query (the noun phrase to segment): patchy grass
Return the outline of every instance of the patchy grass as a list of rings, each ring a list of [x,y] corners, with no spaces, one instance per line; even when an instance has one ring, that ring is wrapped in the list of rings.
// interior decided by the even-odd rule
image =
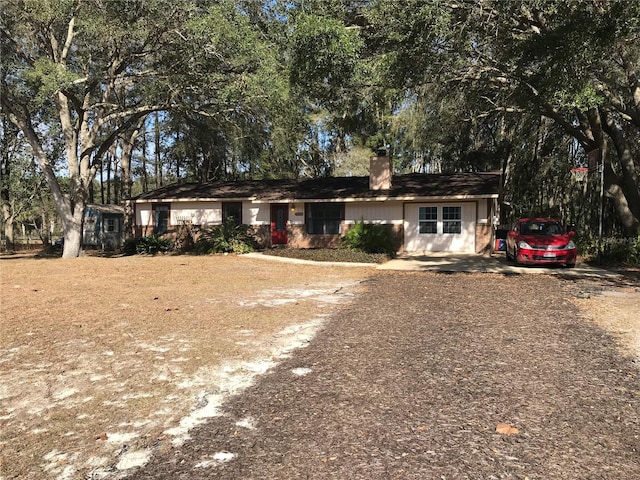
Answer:
[[[255,375],[264,372],[296,347],[305,345],[337,303],[350,300],[360,280],[372,272],[368,269],[344,269],[264,262],[233,256],[143,256],[111,258],[50,259],[12,256],[0,258],[0,427],[0,478],[76,480],[87,478],[109,478],[145,461],[151,452],[166,449],[187,439],[189,428],[216,414],[216,407],[229,395],[245,389]]]
[[[376,264],[380,264],[390,260],[387,254],[371,254],[359,251],[344,248],[332,249],[305,249],[283,248],[275,248],[273,249],[268,249],[263,252],[265,255],[269,255],[306,260],[324,262],[368,263]]]

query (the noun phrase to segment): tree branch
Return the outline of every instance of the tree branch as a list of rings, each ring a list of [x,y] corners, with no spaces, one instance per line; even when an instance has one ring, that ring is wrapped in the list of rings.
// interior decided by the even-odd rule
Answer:
[[[75,15],[70,20],[68,26],[67,32],[67,36],[63,48],[60,59],[60,63],[65,64],[71,44],[75,35],[74,27],[75,25]]]
[[[12,37],[10,35],[4,28],[0,27],[0,32],[4,38],[8,40],[14,47],[17,54],[21,58],[31,66],[35,63],[34,62],[30,55],[23,49],[21,47],[16,40]]]

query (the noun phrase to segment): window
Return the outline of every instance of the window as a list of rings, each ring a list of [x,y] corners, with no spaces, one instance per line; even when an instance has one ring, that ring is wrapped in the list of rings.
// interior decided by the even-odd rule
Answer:
[[[169,206],[160,204],[154,206],[154,228],[153,233],[157,235],[161,235],[167,233],[169,224]]]
[[[307,234],[339,234],[341,231],[341,224],[344,214],[343,203],[309,203],[305,205],[305,217]]]
[[[419,234],[437,234],[437,207],[419,207]]]
[[[285,232],[286,229],[288,210],[286,205],[280,205],[274,209],[275,215],[275,219],[274,224],[276,232]]]
[[[461,219],[462,211],[462,207],[456,206],[442,207],[443,231],[444,234],[461,234],[462,228],[462,217]]]
[[[222,205],[222,220],[224,224],[228,221],[232,221],[237,225],[242,224],[242,202],[223,202]]]
[[[555,222],[524,222],[519,225],[522,235],[559,235],[564,234],[564,230],[562,226]]]
[[[106,218],[106,232],[118,232],[118,223],[119,223],[117,218]]]

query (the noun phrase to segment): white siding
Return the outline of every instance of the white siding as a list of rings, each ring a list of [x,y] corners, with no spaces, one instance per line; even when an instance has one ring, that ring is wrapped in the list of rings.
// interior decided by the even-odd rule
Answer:
[[[270,224],[270,204],[252,204],[247,202],[243,202],[243,223],[249,225],[266,225]]]
[[[222,221],[222,202],[196,202],[170,202],[170,225],[174,226],[179,225],[184,222],[190,222],[194,225],[206,226],[220,224]],[[251,225],[266,225],[270,223],[270,204],[253,204],[249,202],[243,202],[242,219],[243,223]],[[154,220],[152,203],[138,203],[136,206],[136,225],[153,227]]]
[[[143,227],[152,227],[154,223],[153,215],[152,210],[152,206],[149,202],[148,204],[136,204],[136,217],[135,221],[136,225]]]
[[[391,224],[398,223],[402,223],[403,207],[402,202],[392,201],[387,202],[369,202],[345,203],[345,223],[356,223],[362,220],[368,223]]]
[[[475,252],[476,207],[476,203],[443,202],[441,203],[427,203],[405,204],[405,213],[404,230],[405,240],[405,251],[455,252]],[[442,206],[462,206],[462,228],[460,234],[442,234]],[[419,210],[420,206],[438,206],[438,234],[419,234]]]
[[[305,221],[305,204],[300,202],[301,203],[297,203],[291,204],[291,208],[289,214],[289,221],[290,225],[304,225]]]
[[[170,225],[179,225],[185,221],[189,221],[193,224],[202,226],[221,223],[222,219],[222,206],[220,202],[172,202],[170,208]]]

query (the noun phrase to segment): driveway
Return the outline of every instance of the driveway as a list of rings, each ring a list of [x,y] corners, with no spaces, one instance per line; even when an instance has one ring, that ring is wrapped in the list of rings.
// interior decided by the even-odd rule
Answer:
[[[578,263],[573,269],[560,266],[545,267],[535,266],[518,266],[508,261],[503,253],[496,253],[490,256],[486,255],[455,253],[430,253],[426,254],[414,253],[405,253],[377,267],[382,270],[402,270],[450,272],[485,273],[518,274],[541,274],[560,275],[571,278],[576,277],[580,278],[584,277],[615,278],[620,276],[613,272],[582,263]]]
[[[381,270],[363,283],[363,291],[332,314],[328,324],[306,348],[297,351],[220,408],[220,416],[192,430],[190,440],[180,447],[159,450],[150,463],[130,475],[132,479],[410,479],[607,479],[640,478],[640,370],[636,359],[619,354],[613,337],[584,318],[571,300],[570,282],[550,275],[477,275]]]

